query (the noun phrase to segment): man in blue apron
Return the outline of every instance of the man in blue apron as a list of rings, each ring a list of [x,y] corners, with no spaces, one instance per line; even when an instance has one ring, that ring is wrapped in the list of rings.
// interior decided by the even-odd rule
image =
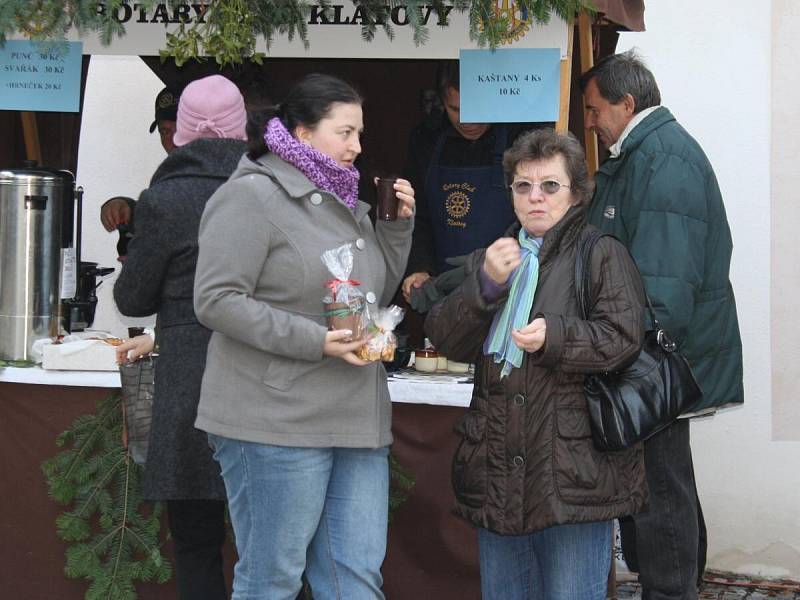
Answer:
[[[402,289],[406,301],[419,310],[425,310],[425,303],[412,301],[413,290],[420,290],[426,281],[453,268],[448,260],[465,255],[479,248],[485,247],[502,235],[514,221],[515,217],[502,169],[502,155],[525,127],[516,126],[460,123],[459,61],[446,61],[441,63],[437,72],[438,91],[448,118],[438,135],[418,136],[409,149],[410,165],[406,170],[406,176],[418,190],[416,219],[412,248]]]

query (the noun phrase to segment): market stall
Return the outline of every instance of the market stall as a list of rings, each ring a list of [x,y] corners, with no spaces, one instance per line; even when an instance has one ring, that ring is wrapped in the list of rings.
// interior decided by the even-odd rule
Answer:
[[[63,577],[65,544],[56,535],[55,520],[63,509],[48,497],[40,463],[58,452],[54,440],[79,416],[93,411],[96,403],[118,387],[117,375],[49,374],[36,369],[0,368],[0,447],[4,470],[0,530],[5,534],[0,570],[6,596],[16,598],[83,598],[87,583]],[[469,384],[390,384],[394,408],[394,456],[416,481],[409,498],[397,511],[389,530],[389,548],[384,568],[386,594],[389,599],[448,598],[480,598],[475,530],[451,515],[452,496],[449,480],[450,462],[457,440],[452,428],[469,399]],[[377,169],[399,170],[406,157],[405,143],[395,143],[399,131],[410,130],[420,119],[418,92],[433,80],[434,58],[456,57],[460,45],[422,46],[406,56],[391,45],[382,53],[362,44],[343,60],[335,44],[311,56],[296,43],[283,53],[272,53],[262,65],[249,64],[223,73],[246,85],[260,86],[266,82],[276,91],[306,72],[321,68],[357,82],[372,99],[365,109],[369,126],[364,144],[372,149],[365,173],[375,175]],[[643,0],[596,0],[599,13],[594,19],[582,15],[559,42],[563,56],[559,124],[582,136],[582,105],[579,94],[569,94],[574,77],[596,57],[613,52],[617,29],[643,30]],[[0,111],[0,125],[7,134],[0,151],[0,166],[15,165],[25,158],[37,159],[48,166],[76,170],[81,114]],[[165,83],[179,85],[195,77],[220,69],[212,62],[177,66],[173,60],[163,63],[154,56],[163,43],[163,27],[156,24],[147,29],[162,36],[152,50],[137,49],[135,36],[125,36],[112,51],[150,55],[142,58]],[[144,584],[137,588],[142,598],[168,598],[176,596],[173,582],[164,585]],[[89,55],[83,57],[82,94],[89,62]],[[322,23],[325,35],[334,29],[334,25]],[[588,154],[591,158],[593,139],[587,139]],[[234,559],[232,548],[228,551],[229,568]],[[86,214],[84,221],[97,219],[95,214]],[[94,51],[109,53],[98,45]]]

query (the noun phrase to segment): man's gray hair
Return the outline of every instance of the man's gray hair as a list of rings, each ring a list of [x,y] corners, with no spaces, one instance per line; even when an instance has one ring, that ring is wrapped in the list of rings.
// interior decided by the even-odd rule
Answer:
[[[659,88],[652,73],[645,65],[639,56],[633,50],[605,57],[580,77],[580,89],[584,92],[590,80],[594,79],[601,96],[610,103],[617,104],[623,100],[626,94],[630,94],[635,102],[634,113],[638,113],[647,108],[660,105],[661,99]]]

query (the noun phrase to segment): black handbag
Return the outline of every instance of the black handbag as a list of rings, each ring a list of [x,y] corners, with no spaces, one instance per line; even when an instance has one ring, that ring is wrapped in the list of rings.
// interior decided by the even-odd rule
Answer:
[[[646,333],[643,347],[635,362],[620,371],[587,375],[584,386],[590,418],[593,441],[596,448],[603,451],[617,451],[626,449],[664,429],[701,400],[702,392],[694,377],[687,361],[676,349],[676,345],[658,322],[649,298],[645,295],[648,310],[654,327]],[[577,301],[584,320],[588,319],[591,309],[589,260],[595,243],[605,234],[593,228],[578,244],[575,267],[575,284]]]

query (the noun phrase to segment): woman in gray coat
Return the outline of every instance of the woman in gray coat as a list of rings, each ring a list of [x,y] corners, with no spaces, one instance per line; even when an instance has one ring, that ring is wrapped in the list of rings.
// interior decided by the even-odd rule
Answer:
[[[225,492],[217,463],[213,460],[205,433],[194,427],[210,331],[196,320],[192,299],[200,220],[208,198],[229,176],[246,150],[245,137],[246,115],[242,96],[233,83],[217,74],[188,84],[180,100],[175,142],[178,147],[166,158],[153,176],[150,187],[141,194],[135,215],[136,232],[113,293],[120,312],[131,317],[157,314],[156,333],[160,356],[156,372],[152,426],[144,477],[144,498],[166,502],[169,526],[175,544],[176,574],[179,597],[183,600],[224,600],[227,596],[223,572],[222,549],[225,538],[224,513]]]
[[[212,330],[196,425],[207,432],[222,470],[239,557],[235,570],[233,599],[294,600],[301,586],[301,574],[305,570],[315,598],[382,599],[380,567],[385,553],[388,503],[388,453],[391,407],[383,364],[360,360],[355,353],[365,339],[351,340],[352,330],[328,331],[322,307],[326,281],[333,278],[321,260],[322,253],[350,243],[354,257],[350,279],[357,281],[370,307],[389,303],[404,271],[413,231],[414,191],[406,180],[396,180],[399,220],[370,222],[368,205],[357,199],[358,172],[352,164],[361,151],[359,139],[363,128],[361,98],[349,84],[331,76],[309,75],[295,85],[274,116],[249,121],[250,153],[242,159],[238,169],[209,201],[201,225],[194,305],[199,319]]]

